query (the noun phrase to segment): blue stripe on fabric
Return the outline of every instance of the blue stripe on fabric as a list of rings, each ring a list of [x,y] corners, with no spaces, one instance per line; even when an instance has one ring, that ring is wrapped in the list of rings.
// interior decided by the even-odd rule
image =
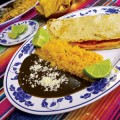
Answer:
[[[0,79],[0,90],[3,86],[3,77],[4,79],[3,75]]]
[[[4,92],[0,97],[0,101],[1,101],[6,97]]]
[[[34,115],[20,111],[21,110],[16,109],[9,117],[7,120],[60,120],[60,117],[61,119],[64,114],[54,115],[45,115],[47,116],[43,115]]]
[[[110,4],[109,2],[109,6],[113,6],[111,5],[113,4],[118,0],[112,0],[112,1]]]

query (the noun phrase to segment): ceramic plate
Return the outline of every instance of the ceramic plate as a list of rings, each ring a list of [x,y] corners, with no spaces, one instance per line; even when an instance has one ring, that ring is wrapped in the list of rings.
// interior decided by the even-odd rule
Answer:
[[[21,47],[16,53],[11,60],[7,68],[4,79],[4,87],[5,93],[9,101],[17,108],[25,112],[33,114],[42,115],[49,115],[62,113],[74,110],[82,107],[94,102],[95,101],[101,98],[119,86],[120,82],[120,49],[105,50],[99,51],[95,51],[97,52],[102,55],[103,55],[105,59],[110,58],[114,67],[112,70],[111,74],[106,78],[104,78],[99,81],[94,82],[88,87],[80,91],[70,95],[57,98],[41,98],[33,96],[30,95],[24,92],[20,87],[18,83],[18,74],[21,64],[26,57],[30,55],[31,52],[34,53],[34,45],[33,47],[31,40],[33,39],[29,39],[28,41],[24,43]],[[120,12],[120,8],[114,7],[95,7],[86,9],[74,12],[70,14],[64,16],[60,19],[66,18],[73,17],[80,17],[88,15],[103,14],[110,14],[114,13],[118,14]]]
[[[18,44],[25,41],[27,38],[33,36],[35,34],[39,27],[39,25],[36,21],[30,20],[26,20],[24,21],[18,22],[11,25],[6,28],[1,32],[0,37],[0,44],[5,46],[9,46]],[[9,38],[8,33],[9,32],[13,31],[11,29],[13,25],[24,25],[22,24],[27,25],[28,29],[25,31],[26,32],[20,35],[19,36],[18,38],[14,39]]]
[[[34,6],[30,8],[23,13],[13,18],[2,23],[0,23],[0,27],[2,27],[9,24],[13,23],[17,21],[25,14],[34,8]],[[37,3],[36,2],[36,4],[37,4]]]

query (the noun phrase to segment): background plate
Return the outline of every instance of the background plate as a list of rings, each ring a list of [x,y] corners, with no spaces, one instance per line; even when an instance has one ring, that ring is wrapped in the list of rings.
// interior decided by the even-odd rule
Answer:
[[[57,98],[40,98],[29,95],[22,90],[19,86],[17,76],[18,78],[18,72],[21,65],[21,64],[26,57],[30,55],[31,51],[33,54],[34,50],[34,47],[31,42],[32,38],[31,38],[23,44],[19,50],[16,53],[11,60],[7,68],[4,79],[4,87],[5,93],[9,101],[17,108],[25,112],[33,114],[42,115],[57,114],[66,112],[77,109],[84,106],[94,102],[95,101],[101,98],[110,92],[118,86],[120,85],[120,49],[118,49],[97,51],[95,51],[101,54],[107,59],[107,58],[111,59],[112,63],[114,67],[110,75],[106,78],[104,78],[91,84],[91,86],[80,91],[70,95]],[[102,14],[109,14],[116,13],[116,14],[120,13],[120,8],[114,7],[92,7],[94,8],[89,8],[74,12],[70,14],[66,15],[61,18],[60,19],[72,17],[77,17],[89,15]]]
[[[18,22],[11,25],[4,29],[0,34],[0,44],[5,46],[9,46],[18,44],[22,42],[23,42],[29,38],[27,37],[30,37],[34,35],[38,29],[39,27],[39,25],[36,21],[32,20],[26,20],[24,21]],[[13,25],[23,25],[21,24],[27,25],[28,28],[25,33],[21,34],[20,36],[19,34],[19,37],[15,39],[10,39],[8,35],[8,32],[11,32],[11,29]]]
[[[36,6],[34,6],[30,8],[21,14],[17,16],[16,16],[13,18],[2,23],[0,23],[0,27],[2,27],[6,25],[11,24],[17,21],[25,14],[34,8]],[[37,5],[37,2],[36,3]]]

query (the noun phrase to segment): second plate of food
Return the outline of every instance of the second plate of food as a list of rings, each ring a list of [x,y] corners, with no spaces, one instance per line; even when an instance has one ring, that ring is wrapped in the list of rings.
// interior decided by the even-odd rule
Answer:
[[[21,17],[34,8],[35,4],[37,4],[36,0],[29,1],[19,0],[15,1],[17,0],[13,0],[13,1],[8,2],[8,4],[6,3],[1,6],[3,7],[0,7],[0,18],[1,16],[0,23],[0,27],[4,27],[3,26],[17,22]]]

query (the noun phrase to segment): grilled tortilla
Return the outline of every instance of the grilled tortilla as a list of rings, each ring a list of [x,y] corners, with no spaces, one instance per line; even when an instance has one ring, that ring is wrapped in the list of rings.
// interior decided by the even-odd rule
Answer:
[[[99,15],[80,17],[76,18],[58,19],[53,19],[48,21],[47,23],[47,27],[48,31],[53,38],[55,38],[68,41],[69,42],[73,45],[77,45],[83,48],[93,50],[103,49],[107,49],[120,48],[120,14],[112,14],[108,15]]]

